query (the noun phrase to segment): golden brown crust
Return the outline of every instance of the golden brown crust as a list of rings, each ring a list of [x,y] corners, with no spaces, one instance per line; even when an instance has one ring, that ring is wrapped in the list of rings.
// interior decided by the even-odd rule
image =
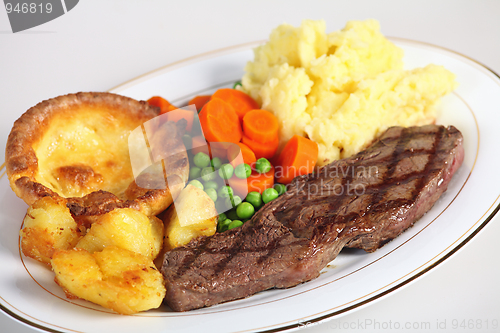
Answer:
[[[177,197],[184,187],[186,182],[189,177],[189,163],[185,149],[181,139],[183,131],[182,127],[184,123],[177,123],[167,122],[160,127],[150,141],[151,153],[155,160],[161,160],[163,153],[168,153],[169,156],[163,160],[162,170],[162,174],[159,175],[154,172],[150,173],[142,173],[136,180],[131,183],[125,192],[125,197],[130,200],[134,198],[139,198],[139,203],[143,212],[147,215],[152,215],[150,211],[155,211],[160,212],[166,209],[170,204]],[[168,198],[166,201],[159,200],[160,197]],[[138,186],[137,182],[143,186]],[[167,185],[168,189],[163,189]],[[148,190],[146,189],[156,189],[157,190]]]
[[[44,101],[29,109],[15,122],[7,141],[6,150],[6,168],[11,187],[17,195],[30,205],[44,196],[63,197],[74,216],[82,218],[100,215],[116,208],[128,207],[138,209],[149,215],[157,214],[170,205],[180,190],[174,189],[147,190],[138,188],[128,191],[127,195],[102,190],[101,184],[108,175],[102,174],[91,166],[78,163],[60,166],[51,171],[51,175],[64,187],[69,187],[78,193],[83,187],[88,191],[79,196],[63,195],[47,181],[40,181],[39,165],[41,156],[37,156],[37,148],[47,132],[55,127],[54,122],[62,123],[75,117],[81,108],[104,110],[102,114],[93,111],[92,116],[103,117],[102,122],[116,123],[124,128],[123,135],[127,135],[133,129],[159,115],[159,109],[148,105],[146,101],[139,101],[126,97],[110,93],[81,92],[81,93],[65,95]],[[177,155],[182,165],[175,170],[182,184],[186,182],[189,170],[185,149],[183,154]],[[182,146],[182,130],[176,128],[175,136],[170,137],[172,147]],[[108,170],[115,170],[114,160],[106,161]],[[130,188],[134,184],[132,175]]]
[[[43,101],[27,111],[15,122],[7,141],[6,150],[6,168],[9,179],[16,175],[25,176],[32,177],[37,165],[37,157],[33,148],[33,144],[39,140],[49,126],[52,118],[65,113],[72,112],[71,106],[83,104],[94,106],[101,105],[105,106],[107,110],[113,110],[117,113],[125,109],[130,122],[140,124],[160,114],[159,109],[150,106],[144,101],[139,101],[126,97],[109,93],[80,92],[75,94],[70,94]]]

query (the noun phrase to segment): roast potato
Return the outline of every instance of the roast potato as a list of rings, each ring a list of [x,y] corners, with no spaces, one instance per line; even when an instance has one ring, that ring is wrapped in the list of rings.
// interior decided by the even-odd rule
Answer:
[[[138,253],[147,257],[152,260],[156,258],[160,252],[162,247],[164,229],[163,222],[155,216],[149,217],[138,211],[130,208],[123,208],[121,209],[116,209],[99,217],[99,218],[91,227],[85,236],[76,244],[76,248],[81,248],[86,250],[91,253],[98,251],[102,251],[105,247],[112,245]]]
[[[53,254],[56,249],[68,249],[73,247],[81,237],[79,229],[64,201],[49,197],[45,197],[36,201],[33,205],[28,208],[24,221],[24,226],[20,233],[22,238],[21,243],[22,252],[27,256],[49,265]]]
[[[55,282],[62,287],[69,298],[81,298],[113,310],[121,314],[131,314],[160,307],[166,292],[161,274],[155,267],[152,261],[145,256],[114,246],[109,246],[102,251],[91,254],[84,249],[58,250],[53,254],[52,267],[56,275]]]
[[[211,236],[216,232],[217,222],[217,213],[214,202],[210,198],[203,190],[191,185],[187,185],[182,191],[177,199],[174,203],[163,216],[165,224],[165,241],[164,246],[166,250],[187,244],[191,239],[202,236]]]

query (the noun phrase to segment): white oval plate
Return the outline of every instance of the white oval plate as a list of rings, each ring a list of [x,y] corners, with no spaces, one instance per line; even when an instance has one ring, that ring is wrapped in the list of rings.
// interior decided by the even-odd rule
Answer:
[[[496,169],[499,161],[496,145],[500,140],[498,104],[500,106],[500,79],[496,74],[474,61],[451,51],[427,44],[400,39],[392,40],[405,50],[405,63],[408,68],[420,67],[430,63],[441,64],[456,74],[460,85],[455,92],[444,98],[438,123],[456,126],[464,135],[465,161],[450,183],[448,190],[428,213],[409,230],[374,253],[368,254],[361,250],[345,250],[314,280],[286,290],[269,290],[245,299],[184,313],[171,312],[167,307],[130,316],[122,316],[87,302],[66,299],[63,292],[53,281],[53,273],[42,265],[20,255],[18,235],[27,206],[11,192],[5,176],[0,179],[0,228],[0,261],[4,267],[9,267],[8,273],[0,274],[0,305],[2,310],[27,325],[49,332],[100,332],[110,330],[122,332],[154,332],[172,330],[179,332],[213,332],[280,331],[303,327],[304,323],[325,320],[359,308],[393,292],[426,273],[453,254],[477,234],[499,210],[500,176]],[[137,99],[147,99],[154,95],[160,95],[179,105],[186,103],[193,95],[213,93],[217,88],[230,86],[242,76],[244,65],[253,57],[252,48],[259,43],[252,43],[213,52],[172,64],[110,90]],[[2,124],[2,133],[9,133],[11,124]]]

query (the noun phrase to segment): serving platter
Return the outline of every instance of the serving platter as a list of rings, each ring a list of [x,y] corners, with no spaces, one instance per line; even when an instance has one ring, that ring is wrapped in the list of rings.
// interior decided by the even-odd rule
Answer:
[[[464,135],[465,159],[463,165],[453,178],[447,191],[430,211],[410,229],[374,253],[368,254],[361,250],[345,250],[325,268],[317,279],[286,290],[269,290],[245,299],[183,313],[175,313],[166,307],[130,316],[122,316],[85,301],[67,299],[62,290],[53,281],[53,273],[46,267],[22,255],[19,249],[19,232],[27,206],[10,189],[3,168],[0,174],[0,228],[0,260],[10,273],[0,275],[0,306],[3,311],[29,326],[48,332],[101,332],[105,327],[123,332],[175,330],[181,332],[205,331],[210,332],[284,331],[302,328],[304,324],[330,319],[371,304],[382,297],[387,297],[437,266],[461,248],[483,229],[500,208],[500,175],[495,169],[499,158],[496,154],[496,144],[500,138],[500,134],[495,125],[500,122],[496,106],[500,104],[500,78],[490,70],[473,60],[449,50],[419,42],[393,38],[392,40],[405,51],[405,64],[407,68],[421,67],[431,63],[442,65],[456,74],[459,87],[441,102],[438,123],[457,127]],[[209,94],[221,87],[229,87],[243,75],[244,64],[253,58],[252,48],[263,42],[256,42],[207,53],[169,65],[118,86],[109,91],[143,100],[155,95],[161,95],[177,105],[185,104],[196,94]],[[2,133],[9,133],[12,124],[2,124]]]

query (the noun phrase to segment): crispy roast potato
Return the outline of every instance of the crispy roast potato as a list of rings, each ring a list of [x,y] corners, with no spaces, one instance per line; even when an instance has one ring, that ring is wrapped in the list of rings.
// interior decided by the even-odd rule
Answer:
[[[108,246],[103,251],[91,254],[84,249],[58,250],[53,254],[52,267],[56,275],[55,282],[62,287],[69,298],[81,298],[113,310],[121,314],[131,314],[160,307],[166,292],[161,274],[155,267],[152,261],[145,256],[114,246]]]
[[[7,141],[6,150],[6,167],[11,189],[30,206],[41,197],[50,196],[64,199],[78,223],[83,223],[87,220],[87,226],[94,222],[96,217],[117,208],[133,208],[141,211],[149,216],[156,215],[164,210],[173,202],[184,186],[189,174],[189,164],[186,151],[182,142],[186,122],[165,122],[165,131],[161,133],[168,151],[174,152],[166,162],[169,168],[167,176],[176,181],[174,188],[137,188],[130,159],[128,140],[132,131],[152,119],[154,125],[159,114],[159,108],[153,107],[144,101],[137,101],[127,97],[109,93],[90,92],[65,95],[44,101],[29,109],[15,122]]]
[[[166,250],[187,244],[191,239],[202,236],[211,236],[216,232],[217,222],[217,213],[214,202],[210,198],[204,191],[191,185],[187,185],[174,203],[163,216],[163,220],[165,223],[165,241],[164,246]]]
[[[73,247],[81,237],[79,229],[64,201],[49,197],[44,197],[36,202],[28,208],[24,221],[24,226],[20,233],[22,237],[21,244],[22,253],[27,256],[49,265],[55,249],[68,249]]]
[[[164,229],[163,222],[155,216],[149,217],[138,211],[130,208],[124,208],[120,209],[116,209],[106,214],[100,216],[97,222],[93,223],[86,235],[76,244],[76,248],[81,248],[86,250],[91,253],[98,251],[102,251],[105,247],[112,245],[138,253],[147,257],[152,260],[156,258],[160,252],[162,247]]]

